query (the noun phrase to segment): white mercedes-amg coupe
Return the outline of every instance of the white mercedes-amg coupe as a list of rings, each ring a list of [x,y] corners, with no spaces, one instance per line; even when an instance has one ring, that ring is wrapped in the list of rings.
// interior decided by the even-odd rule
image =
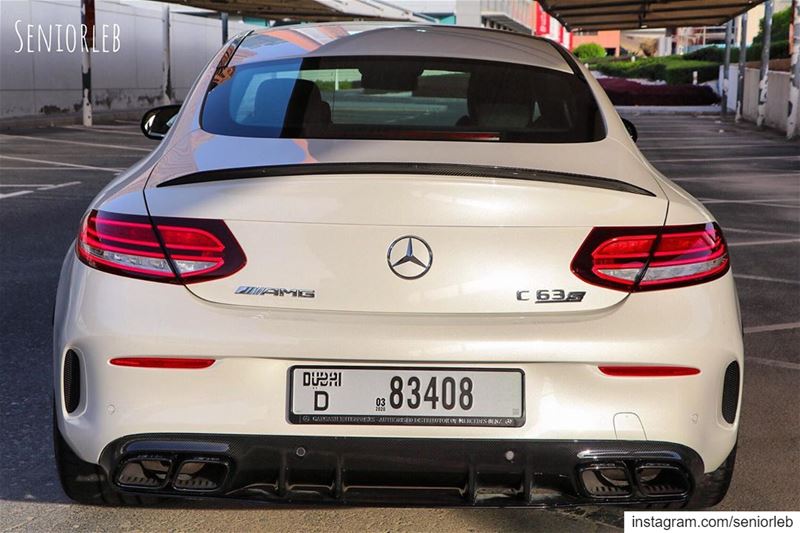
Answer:
[[[636,147],[634,125],[621,119],[587,69],[551,41],[491,30],[427,25],[336,23],[267,29],[238,36],[217,53],[181,105],[153,109],[141,121],[145,135],[163,139],[155,151],[108,185],[87,210],[61,271],[54,318],[54,432],[60,479],[68,496],[83,503],[134,504],[165,496],[254,498],[271,502],[418,505],[547,506],[592,503],[641,506],[706,507],[720,502],[727,490],[734,467],[743,358],[740,317],[726,243],[716,222],[700,204],[650,166]]]

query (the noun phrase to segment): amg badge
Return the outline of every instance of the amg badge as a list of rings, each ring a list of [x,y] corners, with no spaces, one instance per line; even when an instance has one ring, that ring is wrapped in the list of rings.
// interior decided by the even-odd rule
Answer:
[[[283,297],[285,296],[297,298],[315,298],[315,290],[301,289],[294,289],[265,287],[245,286],[240,286],[235,290],[235,294],[241,294],[258,296],[267,295]]]
[[[543,289],[535,291],[535,304],[550,303],[574,303],[581,302],[586,293],[583,291],[572,291],[568,292],[561,289]],[[515,297],[519,301],[529,301],[532,299],[531,295],[533,291],[529,290],[518,290]]]

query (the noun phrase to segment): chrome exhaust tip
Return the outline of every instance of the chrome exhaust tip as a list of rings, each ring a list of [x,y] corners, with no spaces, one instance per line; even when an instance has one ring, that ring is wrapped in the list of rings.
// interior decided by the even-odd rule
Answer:
[[[197,457],[182,461],[177,468],[171,486],[176,490],[198,492],[213,492],[222,487],[229,474],[230,468],[228,461],[219,458],[203,457]]]
[[[115,483],[121,487],[141,489],[158,489],[162,488],[167,484],[172,464],[172,460],[166,457],[149,455],[147,456],[137,456],[129,458],[123,461],[118,469],[118,472],[115,478]]]
[[[646,496],[651,497],[669,497],[684,496],[688,494],[690,489],[690,482],[685,472],[677,466],[668,464],[650,463],[639,465],[635,471],[635,476],[639,490]]]
[[[585,492],[589,497],[598,499],[613,498],[624,498],[632,495],[632,485],[628,469],[624,463],[596,463],[581,467],[579,470],[579,479]]]

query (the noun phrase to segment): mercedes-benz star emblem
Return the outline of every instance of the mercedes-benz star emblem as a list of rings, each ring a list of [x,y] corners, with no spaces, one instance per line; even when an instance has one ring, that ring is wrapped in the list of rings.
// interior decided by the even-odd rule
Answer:
[[[387,258],[390,269],[399,277],[405,279],[416,279],[426,274],[431,268],[433,257],[430,246],[423,240],[415,236],[407,235],[398,238],[391,243],[388,249]]]

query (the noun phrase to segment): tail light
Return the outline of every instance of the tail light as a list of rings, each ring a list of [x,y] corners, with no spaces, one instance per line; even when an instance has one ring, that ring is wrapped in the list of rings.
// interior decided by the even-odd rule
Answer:
[[[117,214],[93,210],[83,220],[76,246],[78,257],[89,266],[112,273],[138,278],[173,283],[190,283],[229,276],[242,268],[246,262],[244,254],[225,223],[219,220],[171,218],[155,218],[151,221],[147,216]]]
[[[701,225],[623,228],[619,227],[594,228],[584,242],[572,262],[571,271],[586,282],[605,287],[632,292],[671,288],[696,284],[719,278],[729,270],[729,260],[727,246],[719,226],[715,222]]]

